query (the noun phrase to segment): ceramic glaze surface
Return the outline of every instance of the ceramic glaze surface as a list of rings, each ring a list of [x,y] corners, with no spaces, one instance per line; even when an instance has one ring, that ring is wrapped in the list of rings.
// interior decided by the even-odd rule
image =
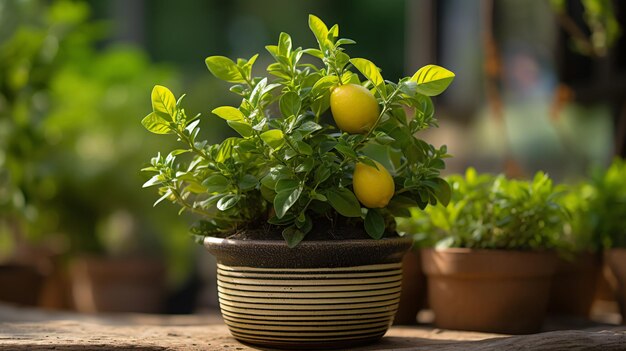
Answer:
[[[225,321],[234,336],[240,340],[256,343],[260,340],[271,340],[277,343],[333,342],[360,339],[374,339],[382,337],[390,325],[397,309],[400,295],[402,274],[401,263],[332,268],[285,269],[267,268],[235,267],[218,264],[218,287],[220,306]]]

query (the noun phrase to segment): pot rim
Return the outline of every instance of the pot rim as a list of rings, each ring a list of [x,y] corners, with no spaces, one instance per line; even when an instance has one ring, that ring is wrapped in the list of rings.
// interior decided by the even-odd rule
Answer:
[[[222,264],[236,266],[271,268],[299,268],[344,267],[400,262],[404,253],[411,247],[413,240],[409,237],[386,238],[379,240],[370,239],[340,240],[303,241],[298,245],[290,249],[284,240],[244,240],[210,237],[205,237],[204,242],[205,248]]]
[[[553,254],[557,252],[556,250],[545,249],[539,250],[530,250],[508,249],[503,249],[465,248],[452,247],[450,248],[425,247],[420,250],[428,250],[437,252],[454,253],[473,253],[478,254],[501,253],[509,253],[532,254]]]
[[[343,247],[348,246],[372,246],[373,243],[380,244],[381,246],[389,244],[408,243],[412,243],[413,239],[409,237],[393,237],[395,238],[368,239],[350,239],[320,240],[302,241],[294,248],[301,248],[324,246],[330,245]],[[247,240],[223,238],[218,237],[206,236],[203,241],[203,246],[216,245],[250,245],[266,247],[288,247],[284,240]]]

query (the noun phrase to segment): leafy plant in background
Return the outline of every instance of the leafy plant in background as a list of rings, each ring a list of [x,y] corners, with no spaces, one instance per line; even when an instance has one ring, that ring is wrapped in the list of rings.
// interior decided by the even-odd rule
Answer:
[[[592,193],[589,200],[589,207],[588,212],[590,225],[594,236],[601,239],[605,248],[621,248],[626,247],[626,163],[623,159],[616,158],[608,169],[602,171],[597,170],[592,174],[590,182],[592,189]]]
[[[192,232],[200,236],[211,235],[223,236],[246,230],[279,228],[288,245],[294,247],[317,225],[319,232],[327,222],[336,237],[345,237],[346,233],[332,229],[361,222],[370,237],[377,239],[393,231],[393,215],[408,215],[408,207],[449,202],[450,186],[438,176],[448,155],[445,146],[437,148],[415,137],[415,133],[437,125],[430,96],[439,95],[450,83],[455,75],[439,66],[429,65],[396,83],[384,80],[377,66],[365,58],[350,58],[343,48],[355,41],[340,37],[337,24],[329,28],[318,18],[310,15],[309,24],[320,48],[295,48],[288,33],[280,33],[278,44],[265,47],[275,61],[266,68],[271,77],[254,77],[251,70],[259,55],[233,61],[221,55],[206,58],[207,69],[216,77],[232,84],[230,90],[241,97],[240,106],[220,106],[212,111],[240,135],[213,145],[198,139],[200,115],[188,115],[183,107],[183,96],[177,99],[166,87],[156,86],[152,92],[152,112],[141,121],[149,131],[159,134],[172,134],[182,142],[183,147],[152,159],[151,166],[143,169],[154,174],[143,186],[159,186],[160,201],[168,200],[180,205],[181,212],[188,211],[201,215],[201,220]],[[343,133],[327,122],[324,115],[330,106],[337,126],[343,129]],[[322,61],[322,68],[304,59],[305,55]],[[353,67],[367,79],[362,83]],[[356,117],[351,114],[352,110],[360,111]]]
[[[478,174],[473,168],[469,168],[464,176],[454,175],[447,178],[452,188],[452,198],[447,207],[441,204],[429,207],[423,211],[412,211],[412,218],[402,220],[399,224],[399,229],[406,232],[410,230],[424,246],[473,248],[483,249],[536,250],[561,248],[560,238],[568,217],[567,210],[557,201],[561,191],[554,187],[549,177],[539,171],[531,181],[510,180],[503,175]]]
[[[0,207],[1,237],[7,256],[17,241],[40,236],[29,225],[46,217],[42,212],[47,210],[43,203],[51,197],[56,185],[41,165],[46,158],[46,150],[51,144],[47,138],[42,126],[50,105],[47,91],[56,71],[60,65],[59,51],[64,50],[67,36],[82,20],[86,8],[65,3],[60,3],[50,8],[44,21],[44,11],[32,2],[21,7],[15,2],[3,2],[1,27],[2,43],[0,47],[0,134]],[[9,12],[25,16],[24,23],[19,22],[12,27],[8,17]],[[32,14],[27,11],[29,5],[35,9]]]
[[[559,196],[558,201],[569,213],[570,217],[564,231],[561,239],[561,243],[565,250],[573,253],[586,252],[595,252],[603,246],[602,239],[593,229],[591,217],[591,201],[596,193],[593,186],[586,182],[573,185],[563,185],[564,192]]]
[[[20,14],[16,21],[2,21],[0,32],[5,38],[0,47],[0,200],[0,222],[7,224],[0,237],[6,240],[0,247],[11,248],[10,240],[36,237],[64,252],[76,253],[123,254],[166,250],[180,262],[185,261],[180,253],[186,249],[177,240],[177,236],[165,236],[168,230],[176,230],[165,215],[150,220],[142,219],[144,203],[141,193],[132,195],[142,178],[119,170],[146,157],[143,147],[150,147],[151,142],[140,129],[128,127],[132,120],[127,118],[144,110],[138,94],[151,86],[154,79],[171,81],[172,74],[169,68],[152,64],[143,52],[131,47],[111,46],[96,51],[96,41],[106,36],[101,23],[87,22],[90,10],[84,2],[55,1],[49,7],[39,1],[3,2],[4,14]],[[168,242],[164,247],[158,244],[163,241]]]

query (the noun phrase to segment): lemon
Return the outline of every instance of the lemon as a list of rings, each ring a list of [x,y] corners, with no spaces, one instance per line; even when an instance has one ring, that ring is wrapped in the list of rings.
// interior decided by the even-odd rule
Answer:
[[[353,134],[363,134],[368,132],[377,120],[379,113],[379,108],[377,100],[369,90],[360,85],[354,84],[345,84],[336,87],[332,90],[330,98],[330,105],[333,117],[337,125],[342,131]]]
[[[356,163],[353,176],[353,186],[354,192],[358,200],[365,206],[369,208],[382,208],[386,206],[394,195],[395,188],[393,179],[385,167],[376,161],[374,161],[378,169],[363,163]]]

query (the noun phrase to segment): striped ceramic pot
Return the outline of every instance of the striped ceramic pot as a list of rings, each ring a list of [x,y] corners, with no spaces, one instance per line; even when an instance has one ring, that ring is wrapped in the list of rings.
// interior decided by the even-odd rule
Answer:
[[[203,242],[209,252],[216,256],[218,263],[218,287],[220,307],[224,320],[234,337],[243,342],[263,346],[285,348],[342,348],[375,342],[383,336],[391,324],[398,306],[401,289],[402,270],[401,259],[413,242],[407,238],[398,238],[377,240],[306,241],[291,249],[282,241],[233,240],[208,237]]]

